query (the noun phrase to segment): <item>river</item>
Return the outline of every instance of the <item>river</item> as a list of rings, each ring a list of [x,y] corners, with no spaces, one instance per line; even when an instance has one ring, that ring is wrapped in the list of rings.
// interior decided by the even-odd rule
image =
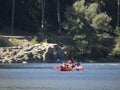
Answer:
[[[37,64],[14,64],[6,65],[0,64],[0,90],[120,90],[120,63],[82,63],[81,65],[85,66],[83,71],[76,71],[64,72],[60,72],[59,69],[54,70],[51,68],[55,65],[59,66],[60,65],[56,63],[48,64],[44,64],[46,63],[41,64],[35,63]],[[3,67],[2,69],[2,65],[7,67]]]

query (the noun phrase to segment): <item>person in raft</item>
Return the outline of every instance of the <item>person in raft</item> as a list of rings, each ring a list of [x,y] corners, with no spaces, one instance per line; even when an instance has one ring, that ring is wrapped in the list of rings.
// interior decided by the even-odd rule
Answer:
[[[70,58],[67,62],[68,68],[72,70],[73,66],[73,63],[71,59]]]
[[[68,60],[65,64],[65,62],[61,63],[63,64],[61,65],[63,70],[72,70],[72,60]]]

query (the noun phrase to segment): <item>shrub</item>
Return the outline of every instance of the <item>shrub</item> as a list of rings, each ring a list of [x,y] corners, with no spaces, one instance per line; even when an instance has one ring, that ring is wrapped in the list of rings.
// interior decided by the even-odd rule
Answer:
[[[113,50],[110,54],[110,56],[112,56],[116,58],[120,58],[120,48],[116,48],[118,49],[113,49]]]
[[[116,58],[120,58],[120,36],[115,39],[116,44],[115,47],[110,54],[110,56],[112,56]]]
[[[37,43],[37,37],[35,36],[30,42],[31,45],[33,45]]]
[[[9,41],[11,42],[12,46],[19,46],[21,42],[22,41],[18,41],[20,40],[14,38],[10,38]]]
[[[116,29],[114,31],[115,34],[119,36],[120,36],[120,27],[116,27]]]

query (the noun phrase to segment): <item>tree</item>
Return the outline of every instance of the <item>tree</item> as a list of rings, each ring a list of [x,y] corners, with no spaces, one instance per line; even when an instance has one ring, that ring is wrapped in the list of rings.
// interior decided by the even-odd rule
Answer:
[[[41,24],[41,28],[44,28],[45,18],[45,0],[42,0],[42,17]]]
[[[72,5],[74,6],[66,8],[66,10],[65,15],[66,19],[63,24],[64,29],[68,30],[68,34],[73,35],[74,38],[73,38],[76,42],[76,47],[78,47],[79,51],[82,53],[90,53],[92,48],[97,44],[97,40],[98,38],[97,36],[98,30],[102,30],[105,31],[109,30],[109,23],[111,19],[107,14],[100,11],[99,6],[97,3],[86,4],[85,0],[76,0],[76,2]]]

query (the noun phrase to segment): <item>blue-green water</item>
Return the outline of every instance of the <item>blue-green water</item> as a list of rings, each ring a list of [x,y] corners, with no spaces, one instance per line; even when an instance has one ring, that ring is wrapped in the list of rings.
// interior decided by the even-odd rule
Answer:
[[[26,67],[28,68],[19,68],[23,66],[20,64],[12,64],[13,68],[10,69],[6,68],[5,69],[3,68],[0,69],[0,90],[120,90],[120,63],[82,63],[85,69],[82,71],[61,72],[60,73],[59,69],[54,70],[51,68],[55,65],[59,66],[60,65],[55,63],[53,64],[24,64],[24,66],[22,67]],[[18,68],[14,68],[14,66],[21,66]]]

